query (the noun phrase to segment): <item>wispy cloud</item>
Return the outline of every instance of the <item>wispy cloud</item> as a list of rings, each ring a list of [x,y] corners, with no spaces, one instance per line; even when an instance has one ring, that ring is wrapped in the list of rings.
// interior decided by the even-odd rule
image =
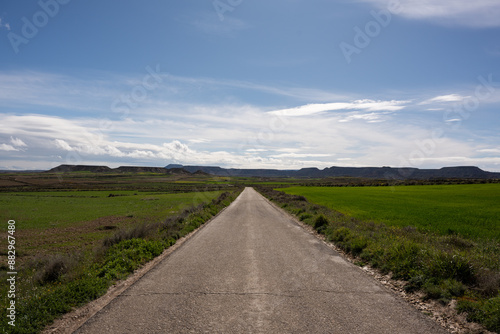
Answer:
[[[65,151],[73,151],[73,149],[65,140],[59,139],[55,139],[54,142],[57,147]]]
[[[236,90],[236,89],[249,90],[277,96],[281,96],[300,100],[323,102],[339,99],[345,99],[351,96],[349,94],[345,94],[307,87],[293,87],[281,85],[268,85],[264,84],[239,80],[222,79],[218,79],[199,77],[185,77],[170,75],[168,75],[169,82],[178,83],[195,86],[204,86],[213,88],[222,88]]]
[[[223,94],[229,98],[239,95],[243,91],[252,91],[265,96],[301,102],[305,101],[320,102],[348,98],[347,94],[338,94],[314,88],[292,87],[272,85],[244,81],[195,77],[185,77],[172,75],[162,68],[161,83],[154,91],[148,91],[148,96],[139,103],[134,103],[134,108],[129,108],[126,113],[116,113],[112,107],[114,101],[130,94],[137,87],[141,87],[143,77],[147,72],[138,75],[122,76],[104,72],[94,73],[92,79],[82,76],[71,76],[52,73],[32,71],[0,72],[0,111],[24,110],[29,109],[32,113],[51,108],[54,114],[58,110],[66,110],[71,112],[65,114],[73,117],[79,113],[86,115],[93,114],[99,117],[112,119],[130,117],[135,113],[139,115],[164,115],[174,108],[175,112],[184,105],[191,105],[200,100],[200,107],[210,104],[212,100],[219,102],[218,96]],[[243,109],[245,105],[232,106],[230,101],[226,103],[228,110]],[[184,96],[189,96],[189,103],[185,100]]]
[[[11,145],[3,143],[4,144],[0,144],[0,151],[20,151]]]
[[[439,24],[475,27],[496,27],[500,26],[500,3],[496,0],[479,0],[475,1],[463,0],[399,0],[395,2],[398,6],[392,6],[396,9],[397,14],[412,19],[427,20],[431,20]],[[389,2],[385,0],[365,0],[363,1],[372,3],[381,8],[387,8]]]
[[[441,95],[424,101],[419,103],[421,105],[436,103],[456,102],[460,102],[469,97],[458,94],[449,94],[447,95]]]
[[[478,150],[478,152],[490,154],[493,154],[500,155],[500,148],[493,148],[489,149],[482,149]]]
[[[269,114],[280,116],[298,117],[299,116],[308,116],[329,111],[350,110],[361,110],[369,112],[382,111],[397,111],[405,108],[404,104],[409,101],[377,101],[364,99],[366,100],[359,100],[352,102],[341,102],[317,104],[309,104],[297,107],[270,111]],[[361,119],[364,117],[358,117]]]
[[[304,153],[295,153],[291,152],[293,153],[284,153],[273,155],[271,155],[271,157],[276,158],[297,158],[316,157],[330,157],[333,155],[331,154],[324,154]]]
[[[15,138],[11,136],[10,139],[10,144],[2,143],[0,146],[0,151],[20,151],[24,148],[28,146],[28,145],[24,143],[21,139],[17,138]]]
[[[11,137],[10,140],[11,143],[15,146],[21,147],[25,147],[27,146],[21,139],[17,138],[15,138]]]
[[[76,111],[93,111],[102,110],[103,105],[109,110],[112,100],[116,96],[123,94],[123,90],[115,83],[125,84],[123,78],[112,76],[108,77],[109,80],[90,80],[52,73],[32,71],[21,71],[17,72],[0,72],[0,112],[4,108],[21,108],[30,105],[36,109],[40,109],[46,107]]]

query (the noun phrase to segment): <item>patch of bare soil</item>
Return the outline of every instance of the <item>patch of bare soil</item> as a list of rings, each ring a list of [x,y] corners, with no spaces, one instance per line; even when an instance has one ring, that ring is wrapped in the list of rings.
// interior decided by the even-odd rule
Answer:
[[[24,185],[24,183],[14,180],[15,179],[10,179],[0,178],[0,187],[5,187],[20,186]]]

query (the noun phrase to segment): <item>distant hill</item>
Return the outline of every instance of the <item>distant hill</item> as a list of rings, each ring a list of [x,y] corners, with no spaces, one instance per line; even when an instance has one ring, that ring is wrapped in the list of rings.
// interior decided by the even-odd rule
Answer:
[[[0,174],[15,173],[35,173],[44,172],[44,170],[0,170]]]
[[[181,168],[174,168],[168,169],[161,167],[146,167],[126,166],[121,166],[115,169],[111,170],[114,171],[129,173],[153,173],[184,174],[192,174],[187,171]]]
[[[285,177],[308,178],[343,177],[355,177],[385,179],[395,179],[399,180],[410,179],[416,179],[420,180],[425,179],[462,178],[471,179],[500,179],[500,173],[487,172],[477,167],[471,166],[447,167],[439,169],[397,168],[387,167],[331,167],[321,170],[317,168],[305,168],[298,170],[257,169],[229,169],[213,166],[182,166],[183,169],[191,173],[201,171],[208,174],[220,176],[259,177]],[[171,165],[165,167],[169,169]]]
[[[177,164],[173,164],[163,167],[121,166],[113,169],[106,166],[76,165],[68,165],[64,164],[47,171],[53,173],[76,172],[82,172],[84,171],[96,173],[116,172],[129,173],[154,173],[177,174],[208,174],[218,176],[249,177],[259,177],[280,178],[278,177],[309,178],[344,177],[355,177],[375,179],[390,179],[401,180],[412,179],[416,180],[445,179],[500,179],[500,173],[488,172],[473,166],[444,167],[439,169],[398,168],[386,167],[329,167],[321,170],[317,168],[303,168],[299,170],[255,169],[236,169],[232,168],[228,169],[215,166],[184,166]]]
[[[112,171],[112,169],[106,166],[81,165],[68,165],[65,164],[58,166],[49,170],[48,172],[60,173],[71,172],[96,172],[94,173],[107,172]]]
[[[113,169],[106,166],[79,165],[68,165],[64,164],[49,170],[46,172],[54,173],[77,172],[86,172],[101,173],[106,172],[139,173],[153,173],[176,174],[190,174],[189,172],[181,168],[174,168],[168,169],[161,167],[152,167],[130,166],[122,166]]]

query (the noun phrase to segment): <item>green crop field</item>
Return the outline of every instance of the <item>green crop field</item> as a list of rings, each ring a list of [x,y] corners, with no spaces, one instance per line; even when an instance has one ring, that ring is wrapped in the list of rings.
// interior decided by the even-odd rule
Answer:
[[[54,227],[64,227],[79,222],[88,221],[107,216],[125,216],[152,221],[163,219],[187,207],[209,201],[220,195],[221,191],[178,193],[139,192],[129,191],[111,191],[66,191],[32,192],[0,193],[0,220],[6,222],[12,218],[16,221],[17,229],[42,229]]]
[[[0,322],[0,332],[19,333],[38,333],[54,319],[70,310],[100,296],[119,279],[124,279],[132,272],[211,218],[231,202],[239,193],[241,189],[228,184],[217,184],[210,176],[170,175],[149,173],[107,174],[77,172],[59,174],[37,173],[0,175],[0,220],[4,222],[0,229],[4,236],[8,236],[12,239],[2,238],[0,256],[10,259],[0,264],[1,291],[8,291],[7,270],[16,270],[16,311],[18,315],[15,328],[5,328],[6,322]],[[7,294],[2,294],[0,301],[0,316],[6,320],[8,302]]]
[[[443,234],[457,233],[469,238],[490,239],[500,240],[500,184],[473,184],[469,185],[446,185],[374,187],[293,187],[282,189],[285,193],[304,196],[311,202],[328,207],[350,216],[366,221],[374,221],[401,227],[410,226]]]

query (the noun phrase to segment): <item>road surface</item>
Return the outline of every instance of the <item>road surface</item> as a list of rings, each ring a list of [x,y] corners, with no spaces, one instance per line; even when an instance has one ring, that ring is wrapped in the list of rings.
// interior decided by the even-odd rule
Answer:
[[[295,223],[291,217],[271,204],[252,188],[248,188],[221,214],[209,223],[178,249],[84,324],[76,333],[134,333],[347,333],[394,334],[417,333],[426,334],[447,332],[354,265],[347,262],[337,253]]]

